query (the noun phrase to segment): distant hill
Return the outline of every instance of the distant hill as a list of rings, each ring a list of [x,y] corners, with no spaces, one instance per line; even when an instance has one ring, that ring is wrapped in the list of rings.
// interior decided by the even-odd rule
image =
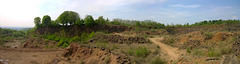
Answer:
[[[34,28],[32,27],[12,27],[0,26],[2,28],[15,30],[26,30],[24,29]]]

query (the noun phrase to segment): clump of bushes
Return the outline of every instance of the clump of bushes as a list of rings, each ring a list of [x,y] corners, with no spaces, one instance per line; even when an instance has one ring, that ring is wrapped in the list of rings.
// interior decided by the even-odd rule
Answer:
[[[127,54],[138,57],[145,57],[151,53],[150,50],[144,47],[139,47],[135,49],[129,48],[131,49],[127,50]]]
[[[177,38],[173,38],[175,37],[168,35],[163,37],[165,38],[161,41],[164,43],[169,44],[167,45],[172,45],[172,47],[174,43]]]
[[[164,64],[168,63],[164,60],[158,57],[154,58],[151,62],[151,64]]]
[[[205,40],[208,40],[212,38],[213,36],[213,34],[208,32],[208,33],[205,34]]]
[[[58,36],[54,34],[51,34],[43,36],[45,39],[49,40],[53,40],[57,42],[59,42],[58,45],[59,46],[67,47],[71,42],[77,42],[82,41],[80,42],[85,42],[92,38],[94,36],[94,32],[90,33],[85,33],[85,32],[80,35],[82,36],[75,36],[71,38],[66,38]]]

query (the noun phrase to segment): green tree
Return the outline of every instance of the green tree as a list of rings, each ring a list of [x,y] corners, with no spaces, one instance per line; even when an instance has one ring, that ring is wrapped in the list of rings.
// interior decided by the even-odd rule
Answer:
[[[78,13],[73,11],[64,11],[57,19],[58,23],[62,23],[60,24],[65,25],[67,26],[68,24],[73,25],[75,22],[76,24],[76,20],[77,22],[80,18]]]
[[[92,26],[96,24],[94,21],[93,17],[91,15],[87,15],[84,19],[84,22],[86,26]]]
[[[78,18],[76,22],[73,24],[80,26],[84,23],[84,20],[79,18]]]
[[[41,22],[41,18],[39,17],[35,17],[34,20],[35,26],[38,27],[40,26]]]
[[[107,21],[102,17],[104,16],[100,16],[96,21],[96,23],[102,25],[107,23]]]
[[[53,21],[52,19],[51,24],[51,26],[54,27],[56,27],[60,25],[56,22],[58,21]]]
[[[51,17],[47,15],[45,15],[42,20],[42,25],[45,26],[51,26]]]

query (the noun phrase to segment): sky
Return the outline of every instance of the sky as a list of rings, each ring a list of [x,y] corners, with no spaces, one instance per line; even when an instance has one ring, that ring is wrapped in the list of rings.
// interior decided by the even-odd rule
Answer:
[[[56,19],[59,15],[65,11],[74,11],[79,13],[81,19],[82,18],[83,18],[87,15],[92,15],[95,19],[99,17],[100,16],[111,19],[118,18],[133,20],[151,20],[159,22],[165,24],[183,24],[188,23],[193,24],[191,23],[199,22],[205,20],[216,20],[221,19],[225,20],[230,19],[239,19],[240,17],[240,0],[0,0],[0,26],[4,26],[27,27],[32,27],[34,26],[34,22],[33,22],[35,17],[39,17],[41,18],[45,15],[50,15],[52,20],[56,20]]]

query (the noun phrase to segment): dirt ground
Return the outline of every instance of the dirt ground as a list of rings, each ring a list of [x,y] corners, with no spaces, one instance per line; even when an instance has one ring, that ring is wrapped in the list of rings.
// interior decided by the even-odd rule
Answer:
[[[62,53],[64,52],[60,50],[44,50],[38,49],[40,50],[36,49],[22,49],[6,48],[0,48],[0,59],[10,64],[46,64],[50,62],[56,58],[60,58]]]
[[[160,49],[165,53],[168,55],[168,60],[171,61],[175,61],[179,59],[180,57],[181,56],[185,54],[186,52],[183,50],[178,49],[178,48],[167,45],[160,42],[160,40],[164,39],[160,37],[155,37],[153,38],[149,38],[150,40],[151,41],[156,44],[159,45]]]

